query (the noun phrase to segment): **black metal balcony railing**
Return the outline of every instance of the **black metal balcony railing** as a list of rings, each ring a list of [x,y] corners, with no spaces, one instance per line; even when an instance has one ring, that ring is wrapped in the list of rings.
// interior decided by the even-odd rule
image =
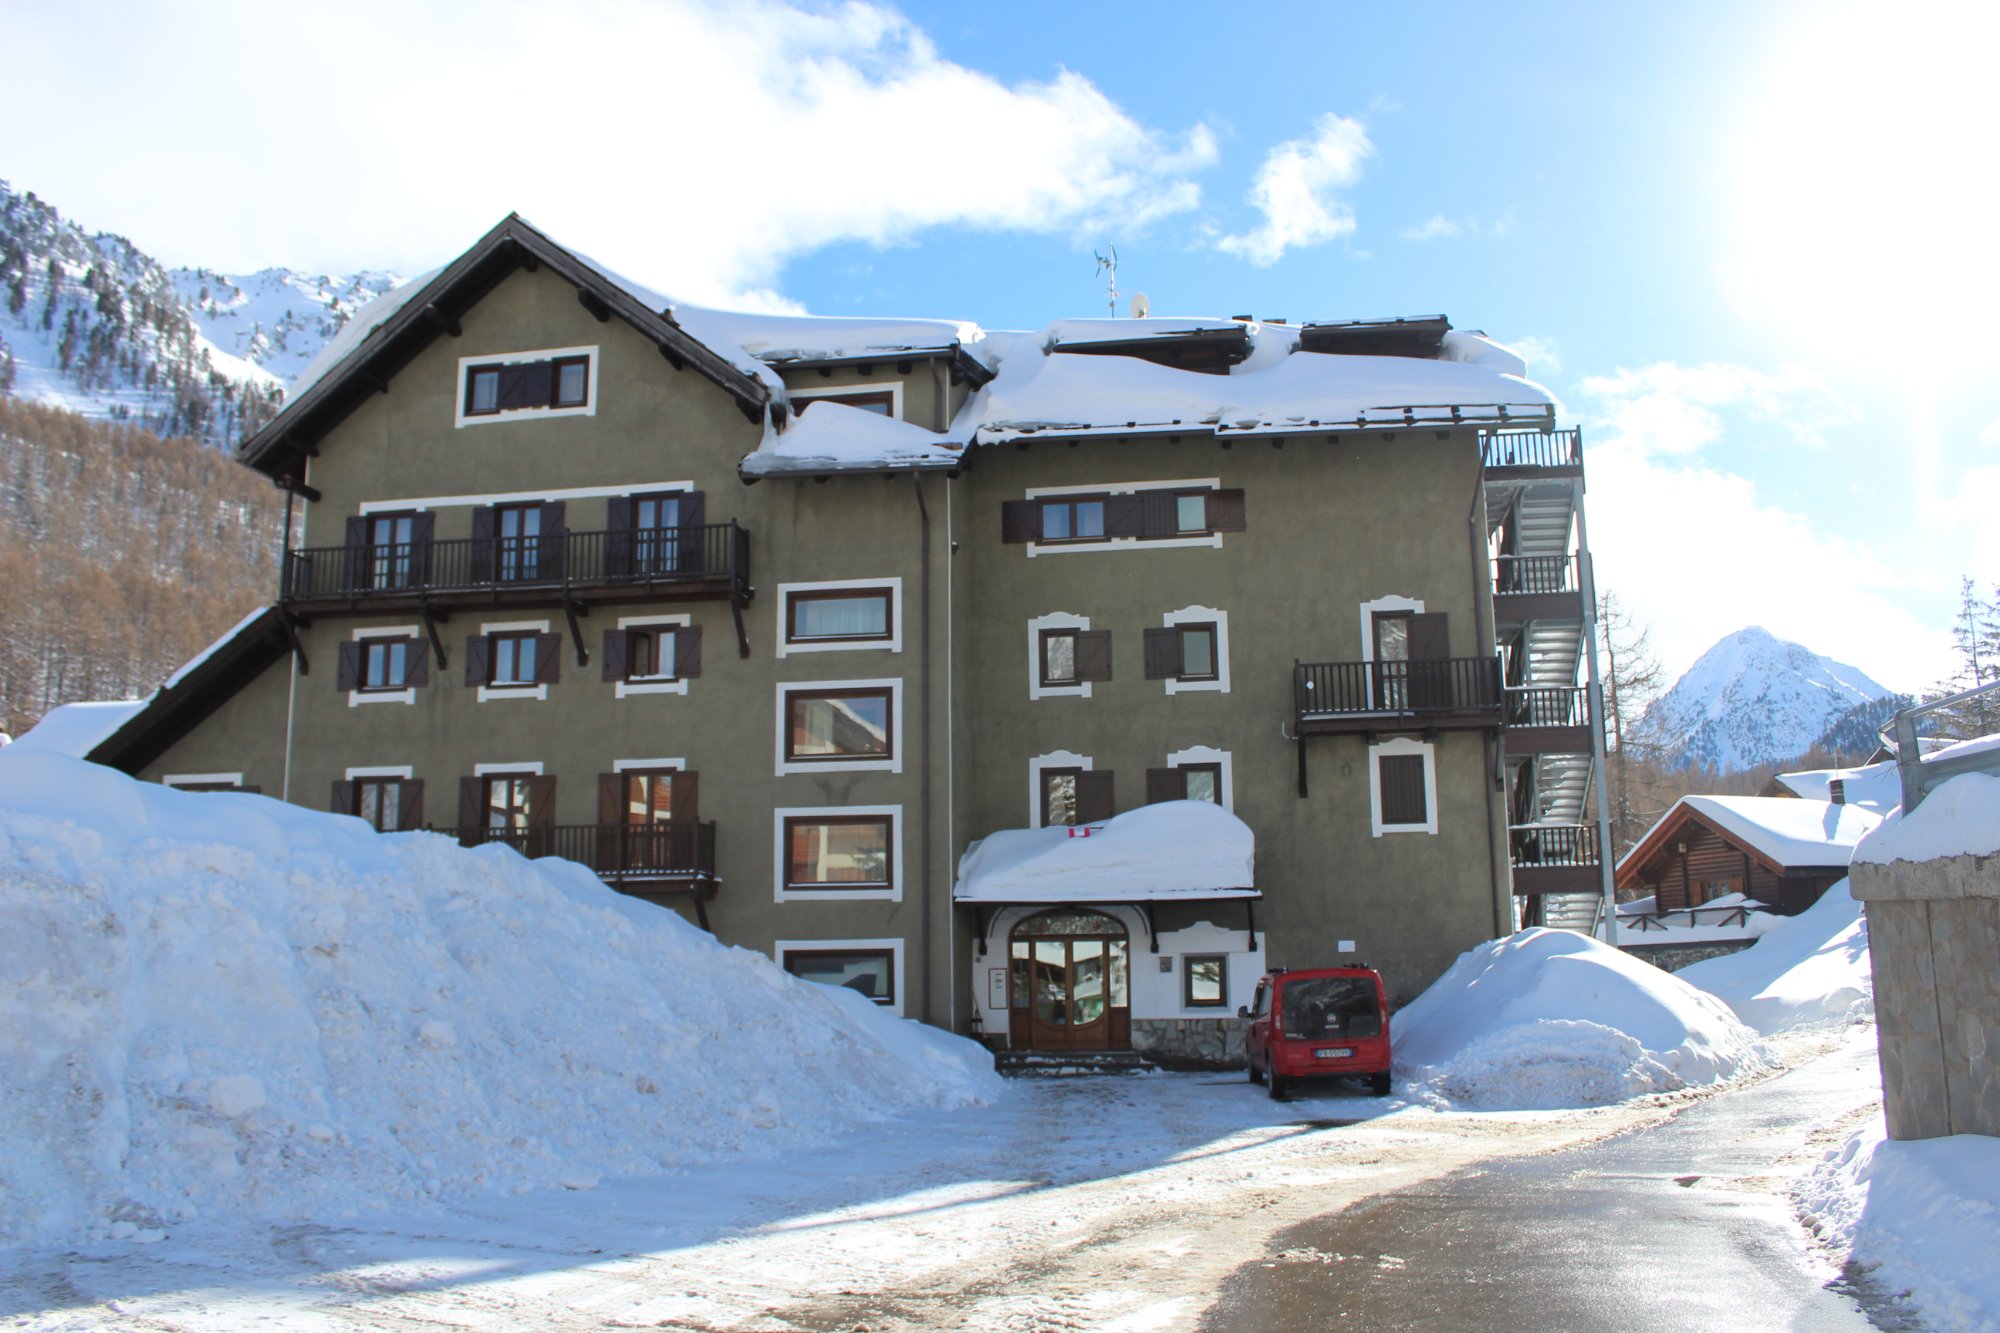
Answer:
[[[1498,711],[1501,697],[1498,659],[1490,657],[1402,661],[1303,663],[1295,665],[1295,699],[1300,718],[1377,713],[1453,713]]]
[[[607,881],[616,884],[650,880],[715,880],[715,822],[685,822],[644,824],[547,825],[522,828],[461,827],[450,831],[466,846],[501,842],[531,858],[558,857],[585,865]]]
[[[1576,727],[1589,725],[1587,693],[1584,689],[1571,687],[1510,687],[1505,692],[1503,724],[1509,727]]]
[[[653,531],[562,532],[530,537],[457,539],[416,543],[312,548],[286,552],[282,596],[296,601],[400,598],[436,594],[721,583],[737,589],[749,578],[749,533],[733,521]]]
[[[1581,433],[1578,427],[1550,432],[1532,431],[1491,431],[1483,438],[1482,461],[1486,468],[1573,468],[1581,466]]]
[[[1530,594],[1573,593],[1580,591],[1576,557],[1568,555],[1560,556],[1502,556],[1495,559],[1494,592],[1500,596]]]
[[[1511,827],[1509,834],[1511,864],[1516,868],[1571,868],[1594,867],[1600,865],[1597,829],[1590,825],[1528,825]]]

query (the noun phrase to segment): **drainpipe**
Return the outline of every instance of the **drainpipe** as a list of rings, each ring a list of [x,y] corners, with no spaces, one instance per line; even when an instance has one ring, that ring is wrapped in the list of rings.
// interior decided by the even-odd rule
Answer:
[[[931,727],[932,723],[931,602],[932,584],[930,518],[924,493],[922,474],[913,474],[913,486],[920,517],[921,610],[920,615],[920,862],[919,891],[920,895],[921,1015],[926,1024],[933,1022],[932,934],[933,930],[932,857],[932,820]]]

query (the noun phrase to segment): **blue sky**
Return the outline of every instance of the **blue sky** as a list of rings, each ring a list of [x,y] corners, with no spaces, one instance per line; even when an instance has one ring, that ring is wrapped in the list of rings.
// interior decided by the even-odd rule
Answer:
[[[2000,290],[1992,244],[1994,115],[1980,61],[2000,26],[1981,6],[1481,4],[1113,4],[704,5],[672,0],[577,0],[552,30],[547,7],[505,0],[478,7],[365,0],[323,12],[253,3],[35,6],[1,0],[18,49],[0,96],[0,174],[173,263],[419,271],[449,258],[511,207],[631,274],[692,299],[851,314],[946,314],[1005,329],[1104,310],[1092,252],[1116,244],[1122,292],[1146,291],[1156,312],[1322,319],[1440,312],[1521,348],[1585,433],[1600,584],[1619,591],[1676,672],[1721,635],[1754,622],[1909,690],[1939,679],[1960,575],[2000,581],[2000,345],[1981,328]]]

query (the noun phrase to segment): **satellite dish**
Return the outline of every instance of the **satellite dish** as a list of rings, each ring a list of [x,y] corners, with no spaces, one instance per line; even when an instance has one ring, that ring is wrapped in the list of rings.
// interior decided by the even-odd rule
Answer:
[[[1131,302],[1131,317],[1135,319],[1142,319],[1147,318],[1150,312],[1150,303],[1145,293],[1139,292],[1133,295]]]

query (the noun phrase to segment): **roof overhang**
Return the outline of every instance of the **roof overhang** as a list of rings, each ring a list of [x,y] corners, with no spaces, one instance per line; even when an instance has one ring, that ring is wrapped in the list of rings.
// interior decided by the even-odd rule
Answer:
[[[966,351],[960,343],[925,347],[916,346],[873,349],[864,352],[827,356],[783,353],[759,356],[759,360],[779,371],[820,370],[831,372],[840,369],[894,364],[900,368],[900,373],[907,373],[916,361],[946,359],[955,378],[962,378],[977,388],[991,381],[997,372]]]
[[[1097,355],[1130,357],[1177,369],[1224,375],[1232,367],[1247,359],[1252,349],[1247,325],[1239,324],[1228,328],[1201,328],[1121,339],[1058,341],[1050,350],[1052,354]]]
[[[1305,324],[1300,331],[1300,350],[1345,355],[1397,356],[1424,359],[1439,359],[1444,336],[1452,327],[1447,317],[1440,316]]]
[[[580,303],[601,322],[616,316],[653,342],[672,365],[696,370],[731,395],[749,420],[760,422],[772,395],[764,383],[682,329],[667,312],[653,310],[589,264],[513,213],[442,270],[362,340],[353,352],[285,406],[275,418],[240,447],[238,459],[275,480],[297,475],[327,433],[371,395],[388,392],[390,379],[439,336],[455,336],[462,316],[515,270],[546,267],[575,286]]]
[[[212,648],[200,661],[151,695],[143,708],[83,757],[133,776],[163,754],[290,650],[291,639],[279,609],[274,606],[244,621],[235,632]]]

